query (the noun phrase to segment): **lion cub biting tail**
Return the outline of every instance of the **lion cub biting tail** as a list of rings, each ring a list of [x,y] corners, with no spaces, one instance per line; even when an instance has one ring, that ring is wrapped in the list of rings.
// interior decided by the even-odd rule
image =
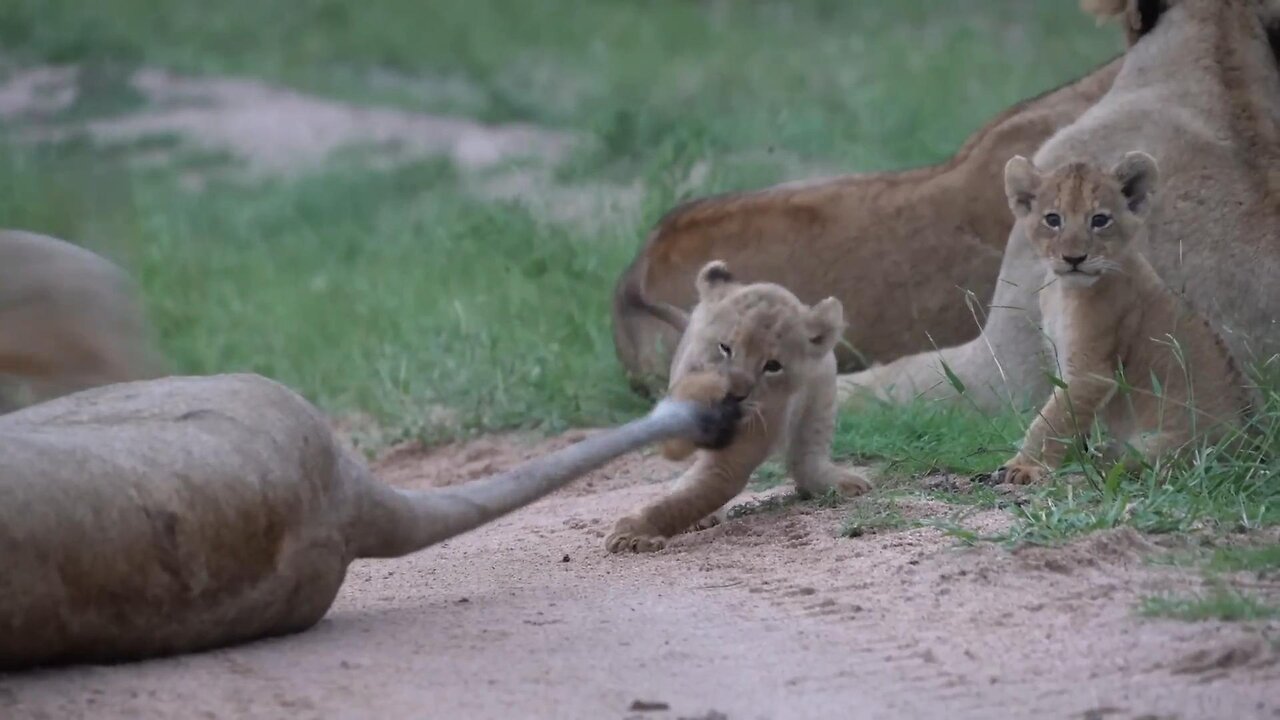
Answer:
[[[1206,321],[1167,287],[1140,251],[1159,176],[1155,160],[1144,152],[1130,152],[1109,172],[1088,163],[1071,162],[1044,175],[1025,157],[1015,156],[1005,166],[1005,189],[1019,229],[1035,250],[1047,273],[1039,297],[1045,330],[1057,358],[1062,381],[1026,433],[1020,452],[996,473],[1004,482],[1031,483],[1061,465],[1069,443],[1088,434],[1095,418],[1102,421],[1111,437],[1103,451],[1108,460],[1122,460],[1129,447],[1148,462],[1198,440],[1214,441],[1243,420],[1253,396],[1217,334]]]
[[[743,416],[732,444],[721,450],[704,449],[666,495],[618,521],[605,542],[609,551],[651,551],[663,548],[667,538],[690,528],[723,506],[744,489],[752,472],[776,449],[784,448],[787,467],[801,493],[820,494],[834,489],[848,496],[862,494],[872,487],[863,477],[835,465],[829,456],[836,415],[836,363],[833,348],[845,330],[841,302],[830,297],[809,308],[782,286],[768,283],[743,284],[736,281],[723,261],[714,261],[703,267],[695,281],[700,301],[687,318],[676,308],[664,307],[662,317],[684,332],[673,359],[669,395],[672,399],[719,402],[726,399],[740,403]],[[696,450],[691,443],[676,439],[662,446],[665,457],[682,461]]]

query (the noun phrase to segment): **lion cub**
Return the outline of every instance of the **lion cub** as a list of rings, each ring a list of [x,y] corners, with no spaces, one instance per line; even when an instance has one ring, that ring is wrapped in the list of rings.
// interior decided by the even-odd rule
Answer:
[[[1140,251],[1158,180],[1157,162],[1144,152],[1130,152],[1110,171],[1077,161],[1043,174],[1021,155],[1010,159],[1005,170],[1006,191],[1017,229],[1025,235],[1046,270],[1045,285],[1039,294],[1044,326],[1066,387],[1057,387],[1026,433],[1020,452],[996,473],[1004,482],[1031,483],[1060,466],[1069,443],[1088,434],[1095,418],[1101,420],[1111,436],[1103,455],[1112,461],[1123,459],[1128,447],[1148,461],[1200,439],[1215,440],[1242,421],[1250,406],[1251,392],[1213,328],[1166,286]]]
[[[744,489],[752,472],[774,451],[785,448],[786,465],[800,493],[819,494],[834,489],[849,497],[867,492],[871,486],[865,478],[835,465],[829,457],[836,415],[836,362],[833,349],[845,329],[841,302],[830,297],[809,308],[783,287],[769,283],[743,284],[736,281],[723,261],[712,261],[701,270],[696,280],[699,302],[687,319],[675,308],[665,308],[676,326],[685,330],[673,359],[669,397],[713,403],[728,399],[741,403],[742,417],[734,440],[722,450],[703,450],[666,495],[618,521],[605,542],[609,551],[651,551],[663,548],[667,538],[688,529],[723,506]],[[696,449],[684,441],[671,441],[664,445],[663,454],[674,461],[686,458]]]

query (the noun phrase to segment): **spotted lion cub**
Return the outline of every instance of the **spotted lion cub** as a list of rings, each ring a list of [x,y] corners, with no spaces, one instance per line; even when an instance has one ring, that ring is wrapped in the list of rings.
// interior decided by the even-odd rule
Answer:
[[[1103,453],[1108,460],[1135,460],[1129,449],[1149,462],[1198,440],[1215,440],[1242,421],[1250,408],[1251,392],[1214,329],[1167,287],[1139,250],[1147,239],[1147,219],[1155,200],[1158,172],[1156,161],[1144,152],[1130,152],[1110,171],[1082,162],[1072,162],[1045,174],[1020,155],[1007,162],[1004,183],[1017,228],[1032,245],[1047,274],[1039,299],[1045,329],[1065,387],[1057,387],[1026,433],[1021,450],[997,472],[997,480],[1021,484],[1034,482],[1061,465],[1069,444],[1088,434],[1095,419],[1101,420],[1110,436]]]
[[[675,308],[665,308],[673,324],[685,329],[673,359],[669,393],[670,398],[718,402],[726,399],[740,403],[743,416],[733,441],[722,450],[698,450],[698,457],[666,495],[618,521],[605,541],[609,552],[659,550],[668,538],[707,518],[744,489],[752,472],[775,450],[784,450],[787,468],[801,494],[822,494],[833,488],[848,497],[864,493],[871,487],[866,479],[831,462],[830,450],[836,415],[836,362],[833,349],[845,329],[841,302],[830,297],[809,308],[779,284],[739,284],[722,261],[714,261],[703,267],[695,281],[700,302],[686,319]],[[690,443],[676,440],[663,445],[663,455],[672,460],[685,459],[696,450]]]

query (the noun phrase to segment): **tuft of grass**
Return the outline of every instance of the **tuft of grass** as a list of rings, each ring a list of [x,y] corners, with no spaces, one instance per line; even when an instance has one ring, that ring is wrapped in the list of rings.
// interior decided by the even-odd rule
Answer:
[[[846,519],[840,531],[840,536],[852,538],[903,529],[910,525],[892,498],[871,496],[856,502],[852,511]]]
[[[754,491],[767,490],[784,484],[788,479],[785,467],[780,463],[773,461],[765,461],[753,474],[748,487]]]
[[[1209,572],[1249,572],[1264,576],[1280,574],[1280,543],[1258,547],[1236,547],[1216,548],[1208,559],[1205,566]]]
[[[1264,620],[1280,618],[1280,607],[1266,602],[1250,594],[1218,584],[1205,594],[1188,597],[1174,596],[1148,597],[1141,603],[1140,612],[1149,617],[1164,617],[1187,621],[1218,620],[1230,622]]]
[[[993,470],[1014,453],[1021,438],[1025,420],[1015,413],[984,417],[966,408],[954,405],[917,402],[904,406],[878,404],[857,412],[843,412],[839,419],[834,444],[836,456],[862,462],[880,461],[883,472],[894,475],[920,476],[936,472],[951,472],[970,475]]]
[[[1078,466],[1083,479],[1055,483],[1029,491],[1015,511],[1020,520],[1006,539],[1012,542],[1057,543],[1084,532],[1127,525],[1147,533],[1251,531],[1280,524],[1280,392],[1273,387],[1265,393],[1266,400],[1252,424],[1241,437],[1229,438],[1216,446],[1203,446],[1174,461],[1144,467],[1133,475],[1116,468],[1099,467],[1087,461]]]

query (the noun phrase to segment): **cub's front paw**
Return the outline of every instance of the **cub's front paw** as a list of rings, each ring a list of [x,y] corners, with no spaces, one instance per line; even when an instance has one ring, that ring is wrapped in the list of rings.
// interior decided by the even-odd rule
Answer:
[[[872,484],[866,478],[859,474],[848,470],[841,469],[836,473],[834,487],[842,496],[847,498],[859,496],[870,492],[873,488]]]
[[[725,505],[713,513],[701,519],[693,524],[689,529],[690,532],[696,532],[710,529],[718,526],[727,521],[728,517],[729,508]]]
[[[1044,468],[1037,464],[1015,457],[997,470],[991,478],[993,484],[1007,484],[1025,485],[1037,483],[1042,480],[1045,474]]]
[[[607,550],[612,553],[627,552],[653,552],[665,548],[666,539],[655,527],[641,518],[633,516],[623,518],[616,522],[612,532],[606,537],[605,542]]]
[[[873,489],[873,485],[863,476],[850,470],[831,464],[820,471],[796,476],[796,486],[802,497],[814,497],[824,495],[834,489],[841,497],[850,498],[865,494]]]

